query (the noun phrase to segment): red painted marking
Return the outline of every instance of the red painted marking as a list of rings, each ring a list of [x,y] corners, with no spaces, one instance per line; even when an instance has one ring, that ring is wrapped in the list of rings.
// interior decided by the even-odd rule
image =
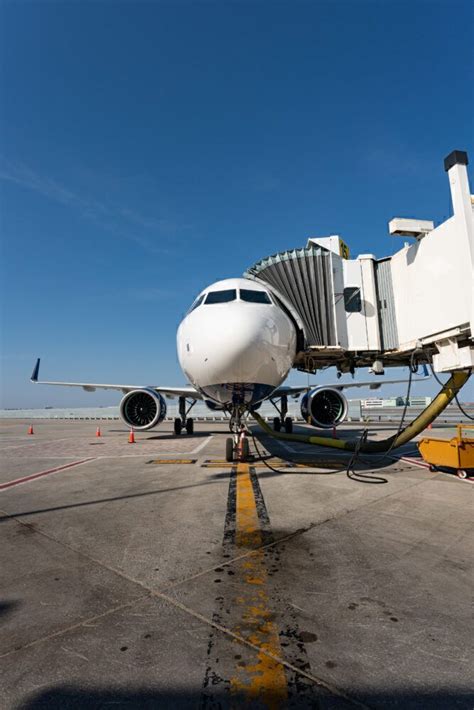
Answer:
[[[420,467],[429,469],[429,465],[425,462],[418,459],[414,459],[406,456],[402,456],[398,458],[400,459],[399,460],[405,461],[413,465]]]
[[[74,462],[69,463],[62,466],[50,469],[19,478],[2,484],[0,484],[0,490],[6,489],[26,482],[70,468],[90,461],[94,460],[95,457],[91,457],[86,459]]]
[[[404,461],[411,464],[412,465],[417,466],[423,468],[429,468],[429,464],[426,463],[422,460],[418,459],[414,459],[407,456],[399,456],[393,455],[388,457],[395,461]]]
[[[398,457],[390,457],[394,460],[398,460],[405,461],[415,466],[427,469],[429,469],[430,465],[423,461],[418,460],[410,458],[405,456]],[[459,479],[474,484],[474,478],[470,477],[465,478],[467,479]],[[442,473],[449,476],[456,475],[455,473],[449,473],[445,471],[437,471],[437,473]]]

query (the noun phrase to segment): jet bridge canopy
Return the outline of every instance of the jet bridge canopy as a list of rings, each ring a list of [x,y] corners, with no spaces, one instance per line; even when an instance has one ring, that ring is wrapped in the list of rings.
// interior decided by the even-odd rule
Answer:
[[[332,305],[334,299],[333,282],[331,275],[331,255],[328,251],[310,244],[305,248],[289,250],[272,255],[259,261],[243,275],[247,278],[252,278],[266,283],[272,288],[291,312],[295,312],[303,330],[306,343],[313,345],[336,345],[336,332],[334,315]]]

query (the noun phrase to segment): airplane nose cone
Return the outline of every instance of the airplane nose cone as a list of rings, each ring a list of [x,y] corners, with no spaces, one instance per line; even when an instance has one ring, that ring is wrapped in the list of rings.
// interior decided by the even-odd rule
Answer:
[[[181,366],[193,384],[198,387],[226,383],[261,383],[277,386],[286,375],[292,364],[295,351],[295,336],[293,326],[285,314],[275,307],[262,307],[235,302],[224,307],[204,306],[191,313],[183,323],[178,333],[178,350]]]

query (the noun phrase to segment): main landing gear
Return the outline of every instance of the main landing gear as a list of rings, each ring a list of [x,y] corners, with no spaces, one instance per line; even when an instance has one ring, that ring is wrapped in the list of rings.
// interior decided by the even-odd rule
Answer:
[[[287,395],[282,395],[280,398],[280,407],[279,409],[274,399],[270,400],[273,405],[279,414],[279,416],[273,419],[273,428],[276,432],[280,432],[283,427],[285,433],[292,433],[293,429],[293,422],[291,417],[287,416],[288,410],[288,399]]]
[[[241,461],[248,461],[250,454],[247,426],[244,421],[244,412],[240,410],[236,410],[231,416],[229,427],[233,436],[226,439],[226,462]]]
[[[175,418],[174,423],[174,431],[175,435],[180,435],[184,428],[188,435],[192,435],[194,432],[194,419],[187,416],[196,402],[196,400],[192,400],[192,401],[188,408],[187,407],[186,397],[179,397],[179,417]]]

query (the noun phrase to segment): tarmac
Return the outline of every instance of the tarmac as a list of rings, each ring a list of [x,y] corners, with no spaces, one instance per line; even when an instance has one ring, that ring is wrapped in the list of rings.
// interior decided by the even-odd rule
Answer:
[[[471,710],[474,704],[472,676],[472,482],[444,473],[432,473],[421,463],[414,443],[385,457],[363,457],[347,475],[348,457],[299,444],[283,445],[253,429],[262,463],[252,442],[253,462],[228,465],[224,461],[225,423],[195,423],[196,434],[174,437],[170,421],[149,432],[136,433],[136,444],[128,444],[128,430],[117,422],[33,421],[34,435],[28,435],[28,421],[1,421],[0,522],[0,707],[4,710],[139,708],[318,708],[322,710],[456,708]],[[390,436],[388,426],[371,425],[369,438]],[[358,436],[359,427],[344,427],[341,436]]]

